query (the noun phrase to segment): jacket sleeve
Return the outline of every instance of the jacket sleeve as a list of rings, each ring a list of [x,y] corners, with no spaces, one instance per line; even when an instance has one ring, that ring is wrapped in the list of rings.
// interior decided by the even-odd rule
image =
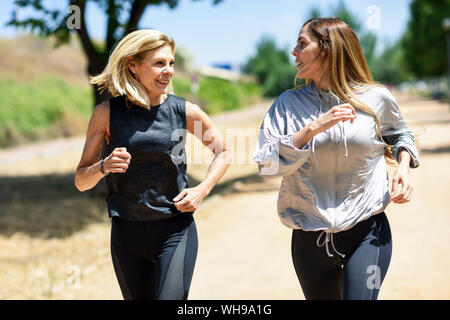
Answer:
[[[258,164],[259,174],[264,177],[278,177],[292,174],[307,160],[310,154],[310,143],[300,150],[293,145],[292,137],[293,133],[287,134],[287,116],[285,107],[282,101],[282,95],[272,104],[261,125],[256,148],[253,159]]]
[[[407,151],[411,156],[410,167],[415,168],[420,166],[418,150],[414,143],[415,138],[413,134],[406,125],[396,101],[392,94],[385,88],[386,91],[383,95],[383,103],[384,103],[382,116],[380,120],[381,132],[384,140],[389,144],[393,146],[393,157],[398,161],[398,154],[403,149]]]

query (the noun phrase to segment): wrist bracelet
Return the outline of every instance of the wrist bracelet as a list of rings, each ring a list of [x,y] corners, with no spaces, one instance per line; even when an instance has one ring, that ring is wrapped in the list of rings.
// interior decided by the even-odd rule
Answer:
[[[103,163],[104,159],[101,159],[99,163],[99,166],[100,172],[105,176],[109,174],[105,172],[103,167]]]

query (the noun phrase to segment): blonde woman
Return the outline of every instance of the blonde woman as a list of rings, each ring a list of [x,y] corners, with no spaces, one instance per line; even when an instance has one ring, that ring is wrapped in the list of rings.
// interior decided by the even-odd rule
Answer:
[[[170,93],[175,61],[175,42],[158,30],[140,30],[131,33],[122,39],[115,48],[103,73],[92,78],[91,82],[98,85],[103,90],[109,90],[113,98],[96,106],[89,124],[84,149],[76,171],[75,184],[80,191],[89,190],[105,177],[108,190],[106,201],[109,215],[112,219],[111,240],[111,254],[116,274],[124,299],[187,299],[197,254],[197,232],[192,214],[225,172],[231,160],[230,155],[220,133],[200,108]],[[215,155],[205,178],[199,185],[189,188],[186,170],[186,158],[184,146],[185,132],[194,133],[194,123],[201,126],[202,130],[196,130],[197,136]],[[104,140],[106,147],[101,158],[101,151]],[[208,137],[202,137],[208,131]]]
[[[392,250],[392,242],[389,224],[384,211],[390,201],[397,203],[406,203],[411,199],[412,187],[410,180],[409,169],[419,166],[418,153],[414,143],[414,136],[406,126],[393,96],[384,86],[374,83],[355,32],[339,18],[316,18],[307,21],[301,29],[293,53],[298,71],[297,77],[306,79],[307,85],[303,88],[284,92],[272,105],[263,121],[254,160],[259,164],[260,175],[269,177],[283,176],[278,201],[278,214],[283,224],[293,229],[292,246],[293,263],[306,299],[376,299],[390,262]],[[398,162],[389,192],[385,157]]]

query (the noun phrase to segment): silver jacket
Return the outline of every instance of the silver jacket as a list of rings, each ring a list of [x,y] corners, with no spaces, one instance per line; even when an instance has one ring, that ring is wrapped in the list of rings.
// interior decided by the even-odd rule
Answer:
[[[277,206],[280,219],[284,225],[290,228],[308,231],[323,231],[331,234],[349,229],[359,222],[384,211],[390,201],[387,172],[384,151],[387,145],[380,139],[374,118],[369,114],[356,110],[357,117],[353,124],[348,121],[339,123],[333,127],[317,135],[301,149],[294,147],[291,136],[334,106],[343,103],[336,96],[316,88],[313,83],[301,89],[286,91],[277,98],[267,113],[261,126],[256,149],[253,159],[258,163],[260,175],[264,177],[282,177]],[[384,141],[394,146],[393,155],[396,160],[401,147],[405,149],[411,154],[410,168],[419,167],[418,153],[412,132],[407,128],[395,99],[386,87],[381,86],[355,87],[356,96],[373,110],[378,117]]]

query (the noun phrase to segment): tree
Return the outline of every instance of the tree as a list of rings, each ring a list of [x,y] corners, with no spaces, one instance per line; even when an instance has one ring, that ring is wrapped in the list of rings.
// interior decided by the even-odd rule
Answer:
[[[340,1],[336,7],[332,8],[331,15],[339,18],[349,25],[353,29],[357,35],[360,42],[369,67],[373,66],[375,55],[375,51],[377,40],[376,36],[371,32],[363,29],[362,25],[359,21],[357,17],[347,8],[343,1]],[[312,18],[321,17],[321,12],[319,8],[311,8],[309,16]]]
[[[406,62],[410,70],[419,78],[429,76],[442,76],[446,74],[446,59],[445,32],[442,26],[442,20],[447,17],[450,17],[450,0],[413,0],[410,5],[410,10],[411,14],[407,29],[402,40],[402,45],[404,49]]]
[[[257,52],[255,56],[250,58],[244,68],[246,72],[256,75],[260,84],[263,86],[263,94],[266,96],[275,96],[292,87],[296,72],[295,68],[290,61],[287,48],[286,50],[277,48],[275,41],[272,38],[265,36],[257,43]]]
[[[412,74],[409,72],[405,62],[404,55],[404,51],[401,45],[401,41],[399,40],[393,44],[386,47],[381,55],[374,57],[373,61],[373,65],[372,72],[374,80],[384,83],[390,83],[396,85],[401,83],[412,79]]]
[[[147,7],[152,5],[155,6],[165,4],[172,9],[179,5],[179,0],[67,0],[68,6],[77,6],[75,7],[70,7],[79,9],[80,15],[79,19],[80,25],[73,30],[77,34],[82,46],[84,52],[88,60],[87,73],[90,75],[95,75],[101,73],[104,69],[107,63],[109,55],[115,43],[129,33],[138,29],[139,22]],[[67,26],[67,22],[73,12],[68,10],[54,9],[50,9],[45,6],[46,1],[38,0],[15,0],[15,3],[18,8],[31,8],[42,16],[40,18],[30,17],[19,20],[16,11],[12,12],[12,17],[8,24],[18,27],[30,28],[32,32],[36,32],[44,37],[55,36],[59,45],[69,42],[71,30]],[[107,17],[107,34],[102,45],[97,44],[92,40],[86,27],[85,16],[87,3],[90,1],[96,3],[105,13]],[[95,105],[109,98],[107,92],[101,95],[94,85]],[[218,4],[223,0],[212,0],[213,4]]]
[[[381,54],[377,55],[375,52],[377,41],[375,34],[364,29],[361,23],[355,15],[349,11],[345,5],[341,0],[336,7],[332,9],[332,15],[338,17],[348,24],[353,29],[357,35],[373,77],[375,81],[396,84],[412,79],[412,77],[405,62],[405,56],[404,51],[399,41],[385,48]],[[316,8],[312,8],[310,15],[312,17],[320,17],[320,9]]]
[[[278,49],[274,40],[264,36],[257,45],[257,52],[255,56],[249,59],[245,67],[245,71],[256,75],[259,81],[263,86],[263,93],[267,96],[275,96],[288,89],[292,88],[294,79],[297,71],[291,61],[288,50]],[[358,20],[347,8],[341,0],[335,8],[332,8],[332,15],[338,17],[344,21],[355,30],[361,43],[365,56],[370,66],[375,63],[375,49],[377,38],[373,33],[363,30],[361,23]],[[321,17],[321,12],[319,8],[311,8],[307,19]]]

